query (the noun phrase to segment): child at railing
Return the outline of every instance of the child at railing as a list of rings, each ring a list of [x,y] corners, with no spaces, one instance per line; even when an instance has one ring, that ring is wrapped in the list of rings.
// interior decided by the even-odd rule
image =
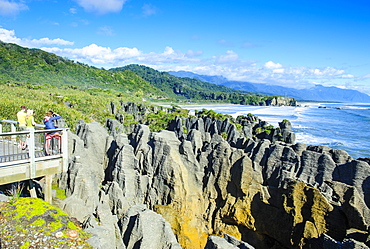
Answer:
[[[31,130],[35,130],[34,127],[36,124],[34,120],[34,110],[32,109],[27,109],[27,112],[25,120],[26,122],[26,130],[31,131]]]

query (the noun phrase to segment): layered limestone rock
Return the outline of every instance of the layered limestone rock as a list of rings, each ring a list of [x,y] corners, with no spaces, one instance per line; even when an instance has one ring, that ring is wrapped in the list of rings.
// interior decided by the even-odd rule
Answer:
[[[350,240],[369,245],[369,180],[370,166],[366,160],[353,160],[346,152],[323,146],[310,146],[292,143],[290,123],[284,122],[278,129],[280,140],[269,136],[257,137],[255,130],[266,125],[254,117],[238,120],[243,128],[239,129],[229,120],[220,121],[205,116],[186,119],[175,119],[171,125],[170,131],[150,132],[148,126],[141,124],[136,126],[129,135],[125,133],[125,129],[118,120],[107,120],[106,129],[95,123],[79,125],[76,135],[70,135],[71,158],[68,173],[60,177],[60,186],[66,188],[68,197],[64,202],[64,209],[83,223],[85,228],[94,235],[91,240],[97,248],[144,248],[152,239],[157,248],[219,248],[244,248],[248,245],[252,248],[300,248],[328,243],[328,238],[339,243]],[[360,236],[347,231],[356,231]]]

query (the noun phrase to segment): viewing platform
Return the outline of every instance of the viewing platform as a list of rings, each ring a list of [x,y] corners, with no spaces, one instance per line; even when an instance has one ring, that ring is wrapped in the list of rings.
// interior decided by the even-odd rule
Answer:
[[[0,185],[8,184],[28,180],[39,179],[45,176],[44,199],[50,203],[52,202],[51,188],[52,176],[57,173],[66,172],[68,168],[68,128],[61,128],[50,130],[44,130],[42,125],[36,125],[36,130],[32,131],[16,131],[17,121],[7,120],[0,120]],[[50,133],[57,133],[51,136]],[[46,143],[47,138],[48,142]]]

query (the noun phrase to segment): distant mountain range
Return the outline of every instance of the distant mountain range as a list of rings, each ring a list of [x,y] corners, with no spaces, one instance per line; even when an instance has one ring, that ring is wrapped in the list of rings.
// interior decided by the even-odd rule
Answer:
[[[234,89],[269,95],[275,95],[292,97],[300,101],[319,101],[342,102],[349,102],[370,103],[370,96],[355,90],[336,88],[338,87],[326,87],[321,85],[317,85],[311,88],[305,89],[298,89],[285,87],[281,86],[258,83],[254,83],[238,81],[230,81],[222,76],[215,76],[199,75],[191,72],[183,71],[170,71],[169,73],[178,77],[182,77],[195,78],[207,82],[226,86]]]

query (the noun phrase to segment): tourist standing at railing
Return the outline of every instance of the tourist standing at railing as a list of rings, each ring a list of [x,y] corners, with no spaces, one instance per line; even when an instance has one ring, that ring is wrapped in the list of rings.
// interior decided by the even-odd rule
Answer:
[[[34,127],[36,124],[34,120],[34,115],[33,117],[34,111],[33,109],[27,109],[26,118],[25,117],[26,125],[26,130],[30,131],[35,129]]]
[[[18,126],[20,131],[25,131],[26,129],[26,124],[27,108],[25,106],[21,106],[21,110],[17,113]],[[19,147],[24,150],[26,147],[25,141],[25,137],[24,136],[20,136],[20,140]]]
[[[21,110],[17,113],[17,118],[20,131],[22,131],[26,130],[26,124],[27,108],[25,106],[21,106]]]
[[[27,109],[26,114],[25,123],[26,121],[26,130],[28,131],[32,131],[36,129],[34,127],[36,124],[34,120],[34,115],[33,117],[34,112],[33,109]],[[22,149],[26,149],[28,147],[29,141],[29,134],[26,138],[24,146],[23,145]]]
[[[61,116],[57,114],[52,111],[48,111],[45,116],[43,121],[45,125],[45,129],[55,129],[57,128],[54,123],[54,121],[61,118]],[[59,133],[57,132],[49,132],[51,133],[46,133],[45,144],[45,151],[46,155],[50,155],[49,150],[52,137],[58,139],[59,143],[59,150],[61,147],[61,137]]]

